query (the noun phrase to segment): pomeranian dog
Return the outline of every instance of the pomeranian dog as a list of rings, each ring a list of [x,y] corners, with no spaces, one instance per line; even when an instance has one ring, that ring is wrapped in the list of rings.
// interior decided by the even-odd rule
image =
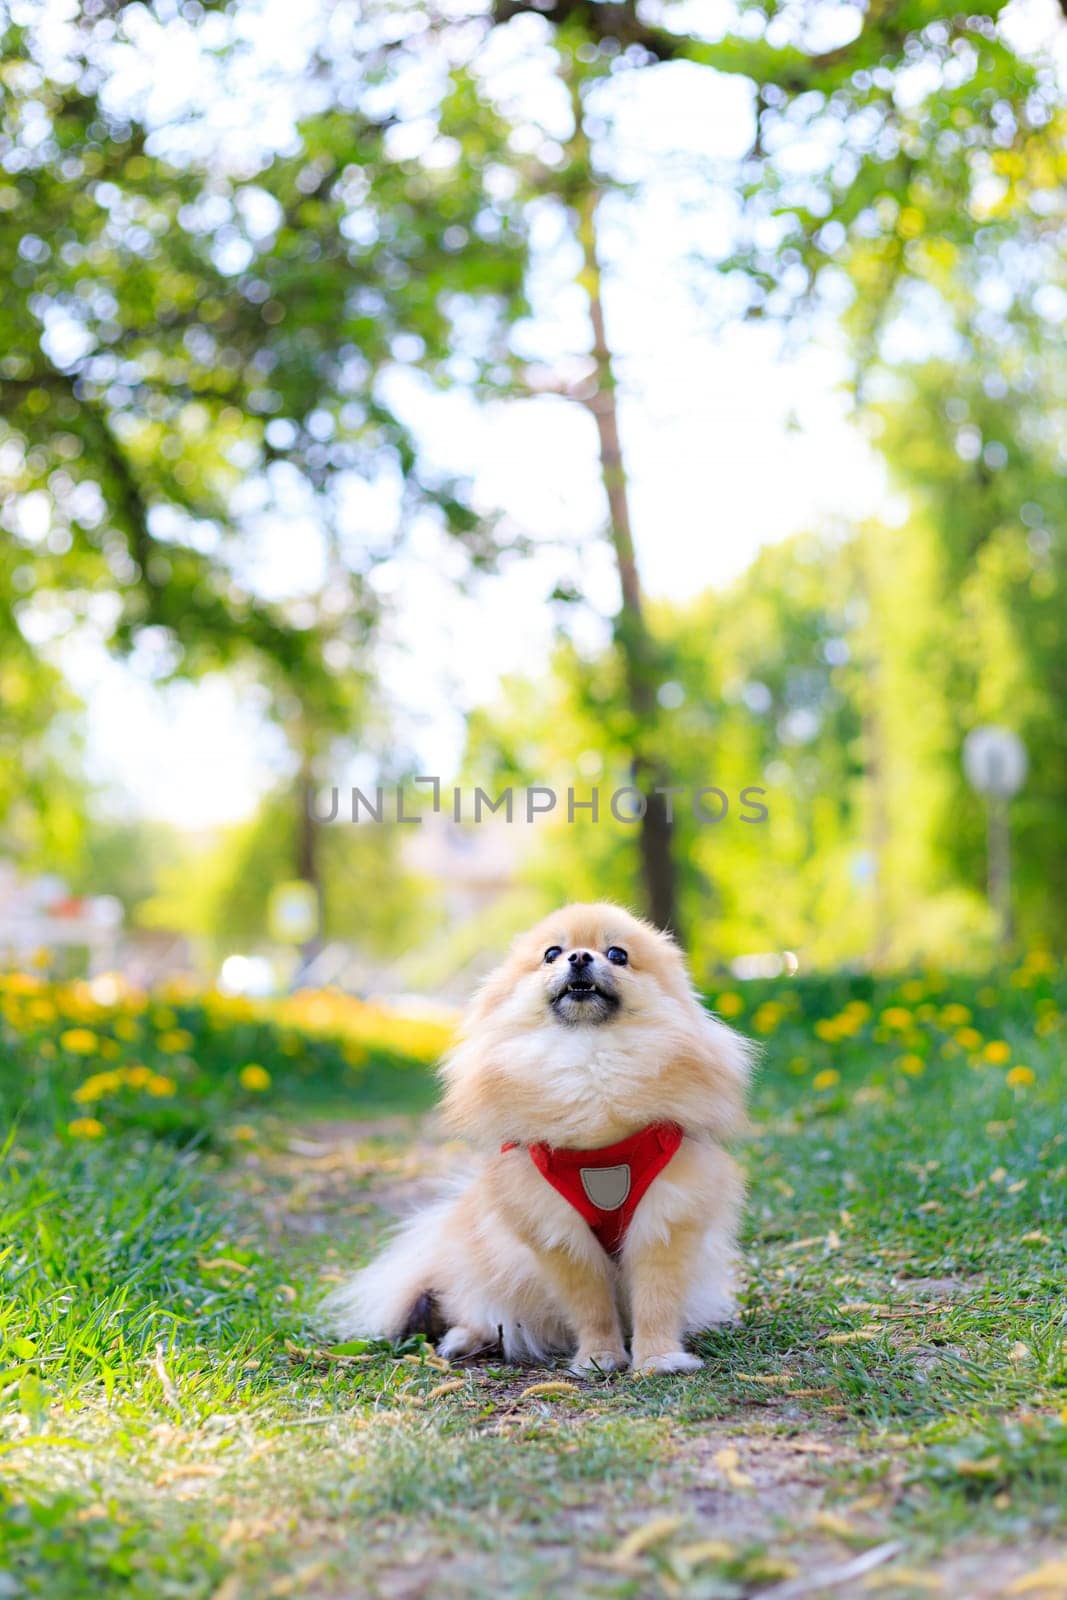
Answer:
[[[445,1123],[484,1149],[483,1163],[455,1192],[409,1219],[382,1255],[331,1295],[324,1308],[325,1323],[339,1336],[401,1337],[424,1332],[445,1357],[464,1357],[501,1343],[507,1360],[539,1361],[565,1352],[575,1373],[611,1372],[632,1365],[640,1373],[692,1372],[702,1363],[684,1347],[685,1336],[733,1317],[736,1236],[743,1197],[743,1178],[722,1143],[743,1130],[751,1045],[705,1011],[691,985],[680,950],[669,936],[610,903],[567,906],[522,937],[476,995],[443,1070]]]

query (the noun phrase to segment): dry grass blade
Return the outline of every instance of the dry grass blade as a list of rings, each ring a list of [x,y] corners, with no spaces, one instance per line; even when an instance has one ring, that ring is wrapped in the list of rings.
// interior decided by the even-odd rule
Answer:
[[[902,1541],[894,1541],[869,1549],[850,1561],[835,1567],[826,1567],[802,1574],[761,1592],[761,1600],[792,1600],[796,1597],[829,1588],[838,1587],[862,1576],[888,1561],[904,1549]]]

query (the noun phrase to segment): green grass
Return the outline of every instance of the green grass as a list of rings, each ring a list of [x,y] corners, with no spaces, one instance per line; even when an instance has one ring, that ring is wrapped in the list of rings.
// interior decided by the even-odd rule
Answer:
[[[408,1175],[409,1135],[433,1094],[428,1073],[371,1064],[353,1084],[328,1072],[310,1087],[295,1074],[249,1109],[242,1141],[198,1135],[191,1145],[130,1119],[95,1141],[71,1140],[54,1110],[46,1070],[22,1105],[0,1167],[0,1595],[249,1598],[268,1594],[703,1595],[740,1600],[791,1570],[835,1565],[888,1540],[903,1546],[883,1567],[895,1596],[940,1573],[950,1594],[997,1594],[1062,1538],[1067,1434],[1067,1309],[1063,1294],[1065,1135],[1061,974],[1024,971],[989,982],[923,980],[922,991],[860,979],[746,988],[738,1025],[766,1036],[749,1146],[748,1283],[742,1325],[700,1339],[707,1366],[695,1379],[620,1379],[544,1397],[523,1394],[540,1376],[493,1364],[444,1374],[423,1345],[332,1355],[309,1332],[308,1314],[331,1277],[362,1257],[383,1227],[373,1196]],[[612,1556],[626,1532],[664,1514],[678,1517],[627,1560]],[[381,1134],[356,1128],[340,1145],[320,1143],[331,1116],[359,1122],[392,1114]],[[818,1036],[851,1000],[869,1003],[830,1038]],[[967,1005],[969,1022],[944,1016],[945,1005]],[[459,1379],[459,1389],[427,1399],[442,1382]]]

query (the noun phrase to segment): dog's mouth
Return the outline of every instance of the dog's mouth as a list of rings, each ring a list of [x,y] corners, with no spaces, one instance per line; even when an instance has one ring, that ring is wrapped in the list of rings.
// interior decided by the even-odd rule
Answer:
[[[574,976],[564,983],[551,998],[551,1006],[556,1015],[565,1021],[572,1022],[580,1018],[590,1021],[599,1022],[612,1015],[619,1005],[619,999],[614,991],[598,983],[592,976],[581,974]]]

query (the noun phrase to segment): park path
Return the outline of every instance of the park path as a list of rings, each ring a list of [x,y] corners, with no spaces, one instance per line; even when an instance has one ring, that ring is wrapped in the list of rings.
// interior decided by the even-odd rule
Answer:
[[[959,1545],[936,1553],[932,1542],[902,1536],[892,1517],[905,1475],[881,1442],[832,1416],[789,1418],[771,1394],[723,1415],[674,1427],[664,1424],[669,1439],[614,1551],[606,1557],[577,1557],[570,1569],[574,1595],[684,1596],[690,1593],[773,1600],[881,1595],[898,1600],[933,1594],[949,1600],[1001,1600],[1040,1563],[1062,1564],[1063,1549],[1050,1543],[1021,1548]],[[447,1140],[431,1115],[337,1120],[310,1118],[243,1158],[236,1178],[272,1244],[287,1256],[316,1262],[323,1289],[347,1274],[368,1245],[437,1190],[465,1161],[464,1147]],[[424,1560],[380,1561],[369,1591],[323,1586],[320,1600],[346,1600],[370,1592],[384,1600],[423,1600],[497,1592],[494,1553],[474,1546]],[[463,1369],[490,1387],[497,1407],[484,1433],[519,1437],[530,1408],[519,1403],[529,1385],[561,1374],[527,1369],[505,1373],[472,1362]],[[703,1588],[685,1564],[720,1543],[733,1547],[764,1546],[770,1551],[765,1579],[751,1585]],[[618,1524],[611,1493],[590,1491],[558,1512],[552,1545],[590,1547],[590,1534]],[[674,1517],[688,1530],[678,1558],[648,1565],[658,1546],[657,1527]],[[648,1417],[664,1422],[662,1403],[649,1402]],[[1067,1582],[1055,1592],[1067,1599]]]

